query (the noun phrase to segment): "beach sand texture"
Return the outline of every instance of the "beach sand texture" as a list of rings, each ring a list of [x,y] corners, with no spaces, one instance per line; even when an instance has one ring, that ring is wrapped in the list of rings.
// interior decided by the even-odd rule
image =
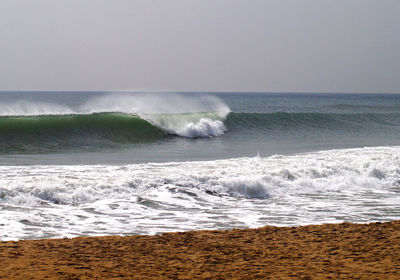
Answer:
[[[296,227],[274,227],[268,226],[256,229],[239,229],[219,231],[197,231],[165,234],[153,236],[131,236],[81,237],[70,239],[25,240],[16,242],[12,241],[0,242],[0,279],[113,279],[117,278],[142,279],[283,279],[291,278],[296,279],[400,279],[400,220],[386,223],[356,224],[331,224]]]

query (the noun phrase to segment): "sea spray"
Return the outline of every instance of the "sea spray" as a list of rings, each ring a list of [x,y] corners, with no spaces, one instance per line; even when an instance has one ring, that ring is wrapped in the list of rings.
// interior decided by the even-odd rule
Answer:
[[[201,94],[188,96],[172,93],[147,93],[125,94],[118,93],[116,94],[107,94],[90,99],[80,106],[78,112],[82,113],[109,112],[120,112],[134,114],[143,114],[147,115],[156,114],[179,114],[205,112],[217,112],[220,117],[224,117],[230,112],[229,108],[220,98],[206,94]]]
[[[0,102],[0,117],[15,116],[28,116],[51,115],[55,115],[78,114],[77,110],[68,106],[64,105],[57,104],[49,102],[43,102],[45,101],[39,102],[30,100],[26,100],[22,99],[22,100],[13,101],[9,102]]]

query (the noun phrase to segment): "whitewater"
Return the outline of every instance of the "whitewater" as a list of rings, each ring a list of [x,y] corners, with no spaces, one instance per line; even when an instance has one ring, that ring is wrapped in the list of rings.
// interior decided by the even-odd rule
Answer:
[[[117,166],[103,165],[73,166],[32,166],[28,167],[14,166],[0,167],[1,239],[25,239],[55,237],[69,237],[85,235],[132,234],[155,234],[168,231],[182,231],[198,229],[225,229],[239,227],[258,227],[266,224],[282,226],[339,222],[364,222],[400,219],[400,147],[378,147],[374,148],[335,150],[289,156],[256,157],[200,162],[155,163]]]
[[[9,240],[101,235],[157,234],[169,231],[182,231],[198,229],[222,229],[256,227],[266,225],[293,226],[322,223],[387,221],[400,219],[400,95],[376,95],[225,93],[100,93],[1,92],[0,98],[0,240]]]

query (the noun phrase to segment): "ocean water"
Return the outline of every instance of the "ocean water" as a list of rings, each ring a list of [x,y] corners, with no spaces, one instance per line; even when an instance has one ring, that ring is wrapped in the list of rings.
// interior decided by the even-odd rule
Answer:
[[[324,223],[385,221],[400,219],[400,95],[374,94],[194,93],[65,92],[0,92],[0,239],[5,240],[121,234],[155,234],[168,231],[181,231],[197,229],[221,229],[255,227],[266,225],[299,225]]]

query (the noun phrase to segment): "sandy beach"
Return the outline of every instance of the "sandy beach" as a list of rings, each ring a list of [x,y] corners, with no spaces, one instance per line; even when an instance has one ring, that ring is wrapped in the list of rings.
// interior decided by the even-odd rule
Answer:
[[[268,226],[256,229],[244,229],[167,233],[155,236],[131,236],[81,237],[70,239],[29,240],[0,242],[0,279],[109,279],[113,278],[146,279],[268,279],[400,279],[400,221],[383,223],[356,224],[348,223],[304,226],[300,227],[274,227]]]

